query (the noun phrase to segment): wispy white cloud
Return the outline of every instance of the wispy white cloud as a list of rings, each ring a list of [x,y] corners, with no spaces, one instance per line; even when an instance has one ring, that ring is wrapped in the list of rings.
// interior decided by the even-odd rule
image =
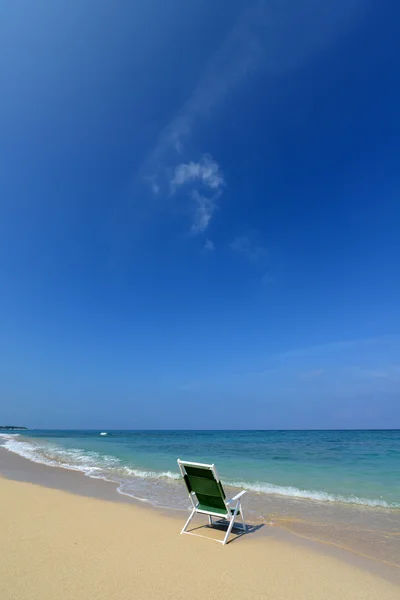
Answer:
[[[214,198],[208,198],[200,193],[196,190],[194,190],[191,195],[192,199],[194,200],[196,205],[191,231],[194,234],[198,234],[204,232],[207,228],[217,207],[217,205]]]
[[[218,163],[209,155],[203,155],[198,162],[191,161],[187,163],[181,163],[177,165],[173,173],[170,183],[171,194],[174,194],[183,187],[194,204],[193,209],[193,220],[191,230],[192,234],[196,235],[205,231],[218,207],[218,203],[224,183],[224,179]]]
[[[182,142],[178,139],[176,139],[175,142],[174,147],[177,153],[180,155],[183,150],[183,146]]]
[[[198,387],[198,382],[196,381],[191,381],[193,382],[188,382],[183,384],[179,386],[179,390],[186,393],[195,391]]]
[[[397,365],[389,364],[380,364],[377,368],[371,367],[354,366],[349,368],[350,372],[357,377],[361,378],[374,379],[400,379],[400,370]]]
[[[200,183],[212,190],[218,190],[224,185],[224,180],[218,163],[209,155],[204,155],[199,162],[181,163],[175,167],[174,174],[170,182],[172,191],[174,191],[179,187],[189,183]]]
[[[265,273],[262,277],[261,279],[261,283],[266,286],[270,285],[270,284],[274,283],[274,279],[269,273]]]
[[[322,4],[319,0],[282,0],[278,3],[267,0],[254,0],[238,17],[236,23],[221,44],[200,75],[197,84],[188,98],[161,132],[151,153],[146,161],[146,166],[164,163],[166,151],[172,150],[181,153],[184,146],[184,140],[191,135],[197,122],[210,116],[215,109],[256,71],[263,69],[265,76],[281,75],[300,66],[316,54],[324,47],[333,44],[348,29],[354,25],[366,6],[366,0],[349,0],[340,2],[329,0]]]
[[[363,377],[376,379],[387,378],[389,375],[388,371],[381,370],[368,368],[358,368],[358,367],[353,369],[354,373],[359,376]]]
[[[187,100],[179,109],[171,120],[161,132],[152,152],[146,161],[146,166],[159,164],[164,162],[165,154],[172,149],[180,154],[184,148],[184,142],[192,133],[197,120],[208,117],[215,108],[246,79],[249,74],[254,71],[262,64],[263,52],[263,27],[259,20],[265,21],[263,2],[258,1],[243,12],[217,51],[205,67],[199,78],[197,83]]]
[[[215,250],[215,246],[214,242],[208,239],[205,241],[204,248],[205,250],[209,252],[211,252]]]
[[[301,379],[310,380],[318,378],[322,376],[324,372],[324,370],[320,368],[321,369],[316,369],[306,372],[301,373],[300,376]]]
[[[157,180],[158,179],[156,175],[152,175],[150,176],[146,176],[145,180],[146,179],[149,185],[151,190],[152,190],[153,194],[157,195],[160,191],[160,186]]]
[[[334,351],[347,350],[345,349],[367,348],[371,346],[377,346],[387,344],[391,344],[397,347],[400,343],[400,336],[394,335],[387,335],[387,336],[364,338],[344,340],[332,342],[295,349],[277,353],[274,356],[281,359],[301,356],[316,353],[328,353]]]
[[[241,235],[234,238],[230,245],[230,249],[235,253],[242,256],[251,262],[255,263],[267,257],[267,251],[266,247],[258,243],[254,239],[254,235],[247,234],[249,235]]]
[[[195,162],[188,157],[185,161],[180,160],[188,146],[187,141],[197,126],[215,114],[217,108],[256,72],[262,69],[264,78],[270,78],[272,96],[278,80],[285,81],[282,76],[313,58],[323,47],[331,45],[342,38],[343,32],[355,25],[366,4],[366,0],[328,1],[321,4],[320,0],[282,0],[278,3],[267,0],[252,0],[238,16],[235,24],[218,49],[200,73],[196,84],[184,102],[161,131],[137,175],[142,180],[146,178],[154,195],[161,197],[162,188],[181,186],[189,182],[208,186],[212,190],[220,191],[223,180],[219,169],[212,171],[213,167]],[[210,209],[210,203],[197,203],[196,221],[193,225],[193,232],[205,231],[214,211]],[[233,248],[251,260],[258,260],[259,252],[239,240],[233,242]],[[169,174],[173,172],[172,183]]]

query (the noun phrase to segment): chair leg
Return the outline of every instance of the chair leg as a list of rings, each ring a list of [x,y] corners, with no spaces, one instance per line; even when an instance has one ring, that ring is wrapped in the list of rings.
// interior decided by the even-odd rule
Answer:
[[[225,537],[223,541],[223,545],[225,545],[231,532],[239,507],[239,503],[238,503],[235,508],[234,512],[232,515]]]
[[[209,523],[210,526],[212,526],[213,522],[212,524],[212,519],[211,515],[208,515]]]
[[[246,533],[247,529],[243,512],[241,505],[240,508],[240,512],[242,523],[242,524],[243,529]]]
[[[193,509],[188,519],[180,533],[183,534],[186,530],[195,513],[195,509]]]
[[[223,545],[225,545],[227,542],[229,536],[231,532],[234,522],[234,518],[233,515],[229,524],[228,529],[226,533],[225,537],[223,541]]]

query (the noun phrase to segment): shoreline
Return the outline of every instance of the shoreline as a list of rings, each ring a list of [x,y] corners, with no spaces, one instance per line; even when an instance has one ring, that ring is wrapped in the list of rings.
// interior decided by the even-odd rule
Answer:
[[[61,467],[53,467],[34,462],[16,454],[0,446],[0,476],[7,480],[22,483],[32,484],[41,487],[87,498],[108,502],[127,505],[135,509],[143,510],[150,515],[157,514],[163,518],[172,519],[176,524],[177,532],[186,512],[179,509],[156,507],[149,502],[137,499],[118,492],[116,483],[88,476],[81,472]],[[311,538],[306,535],[285,528],[278,523],[257,522],[253,519],[248,521],[254,528],[254,533],[250,537],[263,542],[271,538],[302,550],[314,552],[324,557],[336,559],[346,564],[382,578],[396,585],[400,585],[400,568],[396,565],[384,562],[364,555],[351,549],[333,543]]]
[[[94,477],[100,472],[100,477],[118,484],[120,492],[142,499],[147,499],[157,506],[161,494],[158,488],[156,498],[152,498],[151,481],[158,480],[166,484],[164,498],[167,507],[178,506],[185,509],[181,495],[174,495],[171,486],[179,477],[176,467],[175,450],[172,459],[167,461],[165,456],[160,456],[156,465],[151,456],[146,456],[144,463],[140,458],[143,449],[139,438],[145,433],[156,435],[158,432],[115,431],[108,437],[101,438],[98,431],[55,431],[55,437],[52,431],[44,431],[38,430],[39,436],[33,431],[30,435],[14,434],[0,434],[0,439],[5,438],[4,447],[29,460],[42,464],[79,471]],[[338,486],[334,489],[331,484],[335,477],[335,473],[330,473],[327,481],[323,474],[322,480],[308,481],[305,485],[298,480],[293,485],[290,479],[280,480],[281,468],[277,474],[275,461],[281,456],[272,455],[271,470],[268,474],[262,466],[252,473],[248,479],[245,474],[232,471],[232,464],[228,465],[231,471],[229,475],[225,472],[224,479],[225,487],[239,490],[244,489],[253,497],[268,498],[270,504],[279,501],[279,510],[285,514],[284,505],[293,506],[335,507],[339,510],[365,510],[366,515],[370,509],[378,513],[382,509],[381,514],[400,513],[400,504],[397,492],[393,488],[393,477],[388,491],[374,486],[368,491],[361,488],[348,489],[348,474],[338,473],[339,478],[344,477],[342,487]],[[138,460],[119,456],[121,446],[113,447],[115,442],[124,437],[125,432],[128,439],[133,434],[139,434]],[[67,439],[74,437],[75,447],[63,443],[64,433]],[[170,444],[171,440],[168,435],[183,432],[160,432],[166,436],[165,443]],[[151,482],[149,487],[137,485],[140,480]],[[126,442],[136,443],[135,437],[123,441],[122,450]],[[330,453],[331,448],[324,447],[321,452]],[[303,449],[303,461],[310,451]],[[304,440],[300,440],[300,445],[304,444]],[[157,438],[152,441],[160,443]],[[389,485],[387,481],[382,486]],[[206,433],[200,431],[196,434]]]

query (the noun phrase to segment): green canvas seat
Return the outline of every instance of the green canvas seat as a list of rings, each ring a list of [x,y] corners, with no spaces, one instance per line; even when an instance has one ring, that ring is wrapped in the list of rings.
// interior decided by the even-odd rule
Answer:
[[[200,503],[197,508],[198,508],[198,512],[202,511],[207,512],[217,512],[221,514],[221,515],[225,515],[226,512],[225,509],[216,509],[214,508]],[[230,510],[232,514],[234,511],[234,509],[232,508]],[[237,515],[240,515],[240,509],[237,513]]]
[[[247,531],[241,504],[241,499],[245,492],[244,490],[228,501],[214,464],[211,465],[207,464],[184,461],[178,459],[178,465],[187,488],[192,507],[191,513],[181,533],[191,533],[186,531],[189,524],[193,517],[196,513],[208,515],[209,521],[209,525],[213,524],[212,518],[216,517],[220,519],[225,519],[228,523],[228,528],[222,544],[226,544],[230,533],[234,525],[235,518],[240,515],[242,522],[241,526],[244,531]]]

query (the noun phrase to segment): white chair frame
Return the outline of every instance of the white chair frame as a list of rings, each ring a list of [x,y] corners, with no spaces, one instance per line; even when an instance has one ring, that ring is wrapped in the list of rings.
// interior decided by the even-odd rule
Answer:
[[[243,523],[240,526],[245,533],[247,530],[240,498],[247,492],[244,489],[229,500],[224,499],[226,515],[214,512],[198,509],[198,502],[194,492],[189,493],[189,497],[192,505],[192,509],[189,517],[180,533],[185,534],[195,535],[199,537],[207,537],[187,531],[187,528],[195,514],[204,514],[208,516],[210,527],[213,523],[212,518],[224,519],[229,523],[227,531],[223,540],[213,539],[225,546],[233,527],[235,526],[235,519],[239,512]],[[214,464],[208,464],[178,460],[178,465],[183,478],[186,474],[185,469],[185,465],[207,469],[211,470],[216,481],[221,482]]]

